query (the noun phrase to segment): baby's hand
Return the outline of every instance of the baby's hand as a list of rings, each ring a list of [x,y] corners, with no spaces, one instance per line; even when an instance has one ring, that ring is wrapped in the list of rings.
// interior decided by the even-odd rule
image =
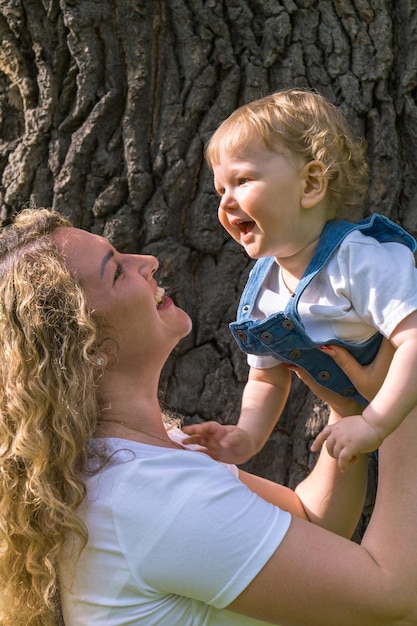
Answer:
[[[191,436],[183,443],[197,444],[203,446],[205,450],[212,458],[228,463],[240,464],[246,462],[254,453],[253,444],[249,435],[239,427],[231,425],[222,425],[214,421],[211,421],[184,427],[183,431]]]
[[[340,470],[345,473],[348,469],[349,463],[358,461],[358,454],[372,452],[381,445],[382,441],[375,428],[371,425],[360,415],[345,417],[345,418],[332,425],[326,426],[323,430],[316,438],[311,447],[311,451],[315,452],[319,450],[325,441],[328,452],[333,458],[337,459]]]

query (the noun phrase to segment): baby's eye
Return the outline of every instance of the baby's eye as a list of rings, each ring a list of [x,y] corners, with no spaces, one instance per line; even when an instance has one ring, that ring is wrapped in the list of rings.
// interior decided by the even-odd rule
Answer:
[[[248,181],[249,183],[249,178],[241,177],[243,178],[239,178],[237,181],[238,186],[246,184]]]
[[[118,265],[117,263],[116,271],[114,277],[114,284],[116,281],[124,272],[122,265],[119,263]]]

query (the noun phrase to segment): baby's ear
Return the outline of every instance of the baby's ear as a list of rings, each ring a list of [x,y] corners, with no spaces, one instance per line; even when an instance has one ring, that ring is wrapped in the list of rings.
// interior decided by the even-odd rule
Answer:
[[[306,209],[312,208],[324,199],[327,191],[328,179],[325,173],[325,167],[322,162],[314,160],[307,163],[306,164],[303,169],[303,176],[304,184],[303,193],[301,201],[302,207]]]

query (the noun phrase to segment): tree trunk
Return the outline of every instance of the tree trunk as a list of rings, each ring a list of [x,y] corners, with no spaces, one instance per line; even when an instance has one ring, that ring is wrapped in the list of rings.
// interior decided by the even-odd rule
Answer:
[[[108,237],[122,252],[139,251],[156,255],[160,261],[159,281],[194,320],[194,332],[180,344],[164,371],[161,388],[164,402],[192,421],[213,419],[228,423],[235,422],[247,371],[245,359],[233,342],[227,324],[234,319],[238,298],[252,263],[221,228],[215,215],[218,203],[203,155],[204,144],[220,122],[240,104],[287,86],[314,87],[342,108],[353,125],[368,141],[371,178],[367,211],[383,213],[416,235],[417,154],[416,55],[416,1],[409,0],[78,0],[0,0],[0,220],[3,225],[25,204],[51,206],[71,218],[75,225]],[[313,465],[316,457],[309,451],[310,442],[326,420],[326,408],[296,380],[286,409],[266,447],[246,467],[252,471],[294,487]],[[372,507],[375,485],[375,469],[371,461],[370,492],[358,536],[363,532]]]

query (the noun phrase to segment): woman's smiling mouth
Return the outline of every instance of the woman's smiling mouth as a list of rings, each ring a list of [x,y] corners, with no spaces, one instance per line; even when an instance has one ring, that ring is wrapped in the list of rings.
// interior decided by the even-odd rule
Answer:
[[[159,286],[157,286],[154,298],[157,308],[162,304],[164,297],[165,293],[165,289]]]

